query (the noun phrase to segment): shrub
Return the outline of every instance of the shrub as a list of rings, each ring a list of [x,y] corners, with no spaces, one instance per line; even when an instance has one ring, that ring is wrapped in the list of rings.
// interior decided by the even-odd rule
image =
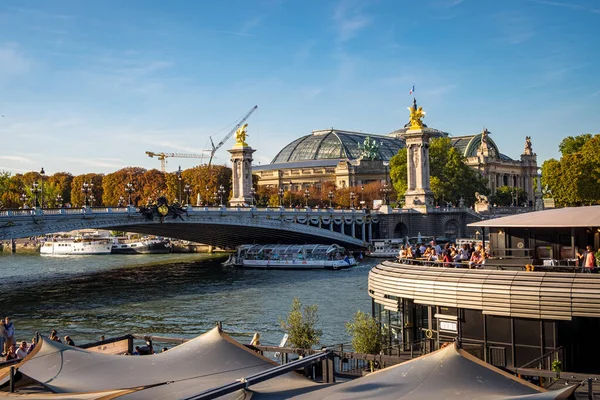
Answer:
[[[309,305],[303,306],[298,297],[294,297],[291,308],[286,320],[280,319],[280,325],[288,334],[288,340],[292,347],[304,349],[309,349],[320,343],[320,337],[323,331],[315,328],[318,322],[318,305]]]
[[[380,328],[376,320],[369,315],[360,311],[357,311],[352,322],[346,322],[346,328],[348,332],[352,337],[352,345],[354,350],[359,353],[372,354],[379,354],[383,340]],[[374,368],[373,362],[370,360],[370,366],[372,372]]]

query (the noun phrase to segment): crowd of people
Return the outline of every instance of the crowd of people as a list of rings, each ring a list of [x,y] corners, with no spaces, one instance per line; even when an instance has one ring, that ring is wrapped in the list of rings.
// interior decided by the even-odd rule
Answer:
[[[479,268],[484,266],[489,253],[481,244],[478,244],[474,242],[457,245],[453,243],[446,243],[443,247],[436,243],[436,241],[431,241],[429,244],[419,243],[414,246],[407,244],[399,251],[399,259],[405,262],[412,262],[413,260],[430,263],[431,262],[436,262],[448,267],[458,267]]]
[[[9,317],[5,317],[4,320],[0,320],[0,361],[9,361],[23,358],[33,351],[37,343],[36,337],[32,338],[30,343],[24,340],[19,342],[18,347],[17,345],[15,328],[14,324]],[[48,338],[51,340],[67,344],[71,346],[75,346],[74,342],[68,335],[61,339],[56,330],[52,330]]]

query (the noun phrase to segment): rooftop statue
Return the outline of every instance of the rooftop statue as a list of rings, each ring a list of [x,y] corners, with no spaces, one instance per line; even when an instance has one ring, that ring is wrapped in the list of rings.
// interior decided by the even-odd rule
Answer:
[[[524,152],[523,154],[528,155],[532,155],[533,153],[532,147],[531,138],[530,136],[526,136],[526,140]]]
[[[422,106],[417,107],[416,99],[414,99],[412,107],[407,107],[410,112],[410,129],[415,129],[413,130],[422,129],[424,126],[422,120],[425,116],[426,113],[423,110]]]
[[[245,124],[239,128],[238,129],[235,133],[236,142],[236,146],[248,146],[248,145],[245,140],[248,135],[246,129],[248,125],[249,124]]]
[[[366,159],[371,161],[375,160],[380,159],[379,154],[379,149],[381,144],[376,141],[369,136],[367,136],[362,145],[358,143],[358,146],[361,151],[361,159]]]

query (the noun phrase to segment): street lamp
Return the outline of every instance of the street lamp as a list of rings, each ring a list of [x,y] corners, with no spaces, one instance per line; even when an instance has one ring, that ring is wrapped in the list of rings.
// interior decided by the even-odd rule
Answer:
[[[123,196],[120,196],[118,200],[117,208],[118,207],[122,207],[124,203],[124,199],[125,200]]]
[[[290,208],[292,208],[292,188],[293,184],[291,180],[289,183],[290,200]]]
[[[62,208],[63,204],[63,199],[61,195],[59,194],[58,193],[55,199],[57,208]]]
[[[42,167],[40,172],[41,182],[41,208],[45,207],[44,206],[44,182],[45,172],[43,167]]]
[[[89,200],[92,208],[94,205],[94,203],[96,199],[93,193],[91,193],[89,197]]]
[[[384,199],[384,203],[385,205],[389,205],[389,194],[391,190],[388,186],[387,181],[380,190]]]
[[[250,194],[252,202],[252,206],[254,207],[255,205],[255,201],[256,191],[254,187],[252,187],[250,191]]]
[[[282,207],[284,207],[283,206],[284,188],[279,188],[278,192],[279,200],[279,206]]]
[[[308,202],[310,195],[310,193],[308,189],[305,189],[304,193],[305,201],[305,207],[308,208]]]
[[[332,201],[334,197],[334,195],[333,191],[330,190],[328,193],[329,203],[329,208],[332,208]]]
[[[132,193],[135,191],[134,186],[132,182],[128,182],[125,186],[125,191],[128,195],[128,205],[131,206],[132,204]]]
[[[217,192],[215,191],[213,195],[213,205],[216,206],[217,204],[217,202],[219,198]]]
[[[189,184],[185,184],[184,189],[185,194],[186,192],[186,204],[190,205],[188,204],[190,204],[189,198],[190,200],[190,195],[192,190],[190,185]]]
[[[355,198],[355,194],[352,190],[350,193],[351,207],[353,209],[355,208],[355,204],[354,202]]]
[[[181,203],[182,195],[182,189],[181,185],[182,183],[182,171],[180,165],[178,169],[176,172],[176,174],[178,178],[178,203]]]
[[[41,191],[40,187],[39,189],[39,184],[36,182],[34,182],[30,188],[35,197],[35,207],[37,208],[40,206],[38,198],[38,196]]]
[[[84,182],[82,186],[81,190],[84,195],[85,199],[85,205],[86,207],[89,206],[89,195],[92,193],[93,185],[94,187],[93,183],[90,183]]]
[[[23,192],[21,196],[20,195],[20,199],[23,203],[23,209],[27,208],[27,204],[26,203],[28,198],[27,197],[26,193]]]
[[[360,200],[361,204],[364,204],[364,185],[361,185],[361,196]]]
[[[223,185],[220,185],[218,191],[219,196],[220,200],[220,205],[222,208],[223,204],[223,196],[225,193],[225,189]]]

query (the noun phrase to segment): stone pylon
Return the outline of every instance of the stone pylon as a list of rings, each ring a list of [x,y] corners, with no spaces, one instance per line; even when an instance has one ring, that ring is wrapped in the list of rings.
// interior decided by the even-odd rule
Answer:
[[[232,196],[229,202],[231,207],[250,205],[252,201],[251,189],[253,188],[252,175],[252,155],[255,151],[245,142],[246,134],[245,129],[247,125],[244,125],[236,134],[236,143],[233,148],[227,151],[231,154],[232,170]]]
[[[407,190],[405,194],[405,207],[426,210],[428,206],[433,206],[434,202],[433,192],[431,191],[430,184],[429,144],[430,138],[441,136],[439,132],[435,130],[427,128],[420,120],[426,115],[421,106],[417,108],[416,99],[412,107],[408,107],[411,114],[410,121],[411,127],[402,136],[405,138],[407,151],[407,170],[408,174],[407,185]]]

